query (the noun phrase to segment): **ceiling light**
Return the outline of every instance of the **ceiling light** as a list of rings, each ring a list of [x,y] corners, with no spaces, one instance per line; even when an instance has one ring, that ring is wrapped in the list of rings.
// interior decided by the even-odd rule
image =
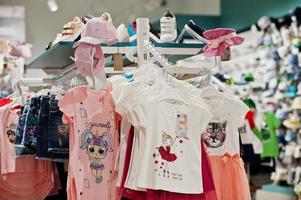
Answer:
[[[50,11],[52,12],[56,12],[58,9],[58,5],[56,1],[57,0],[47,0],[47,4]]]

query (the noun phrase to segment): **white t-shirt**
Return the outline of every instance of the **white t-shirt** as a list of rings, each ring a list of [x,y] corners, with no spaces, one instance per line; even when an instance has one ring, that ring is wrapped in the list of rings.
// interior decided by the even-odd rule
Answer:
[[[238,128],[244,124],[244,120],[245,116],[249,109],[243,102],[236,98],[231,97],[217,91],[216,91],[211,87],[207,87],[202,89],[202,96],[208,105],[210,106],[213,117],[207,127],[207,129],[203,132],[202,136],[207,147],[208,153],[210,155],[224,155],[226,152],[232,155],[240,153],[239,136]]]
[[[140,156],[139,164],[141,164],[139,174],[143,174],[143,176],[139,176],[136,183],[138,187],[159,190],[163,190],[173,192],[193,194],[198,194],[203,192],[201,169],[201,145],[200,143],[201,135],[212,116],[207,108],[193,105],[182,104],[176,101],[170,99],[162,100],[144,101],[132,107],[130,119],[134,126],[144,129],[145,141],[143,148],[144,153]]]

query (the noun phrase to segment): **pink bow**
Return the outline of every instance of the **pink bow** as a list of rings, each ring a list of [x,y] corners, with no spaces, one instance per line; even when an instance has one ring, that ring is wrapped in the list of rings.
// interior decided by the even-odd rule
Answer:
[[[228,154],[230,153],[225,153],[222,159],[224,164],[224,165],[228,163],[229,161],[233,161],[241,158],[240,157],[238,154],[232,155]]]
[[[211,49],[215,49],[219,47],[220,46],[222,42],[226,42],[227,43],[231,46],[234,44],[232,40],[233,37],[236,37],[236,33],[234,32],[231,33],[227,35],[222,36],[216,39],[210,40],[208,40],[208,45]]]

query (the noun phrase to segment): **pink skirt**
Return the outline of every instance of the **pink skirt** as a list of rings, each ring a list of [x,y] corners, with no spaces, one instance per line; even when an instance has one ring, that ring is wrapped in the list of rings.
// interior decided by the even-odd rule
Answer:
[[[232,156],[228,153],[222,156],[208,156],[211,163],[212,172],[216,191],[217,195],[217,200],[251,200],[249,185],[248,181],[244,167],[244,163],[238,154]]]

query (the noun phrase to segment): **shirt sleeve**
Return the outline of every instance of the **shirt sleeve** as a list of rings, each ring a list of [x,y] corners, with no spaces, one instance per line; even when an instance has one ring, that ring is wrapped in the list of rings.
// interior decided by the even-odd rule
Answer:
[[[150,109],[147,109],[149,105],[145,104],[134,104],[136,105],[132,105],[130,109],[128,109],[128,119],[133,125],[133,126],[137,127],[141,127],[146,128],[147,124],[147,116],[149,116],[150,112],[147,111]]]
[[[246,115],[249,111],[249,108],[240,100],[236,100],[234,104],[236,106],[232,109],[235,111],[235,116],[237,119],[237,127],[240,127],[244,125]]]
[[[66,92],[59,100],[59,104],[58,102],[61,111],[64,113],[64,120],[65,122],[67,118],[68,119],[67,121],[71,120],[75,115],[75,111],[74,107],[75,101],[74,103],[75,96],[73,90]]]

